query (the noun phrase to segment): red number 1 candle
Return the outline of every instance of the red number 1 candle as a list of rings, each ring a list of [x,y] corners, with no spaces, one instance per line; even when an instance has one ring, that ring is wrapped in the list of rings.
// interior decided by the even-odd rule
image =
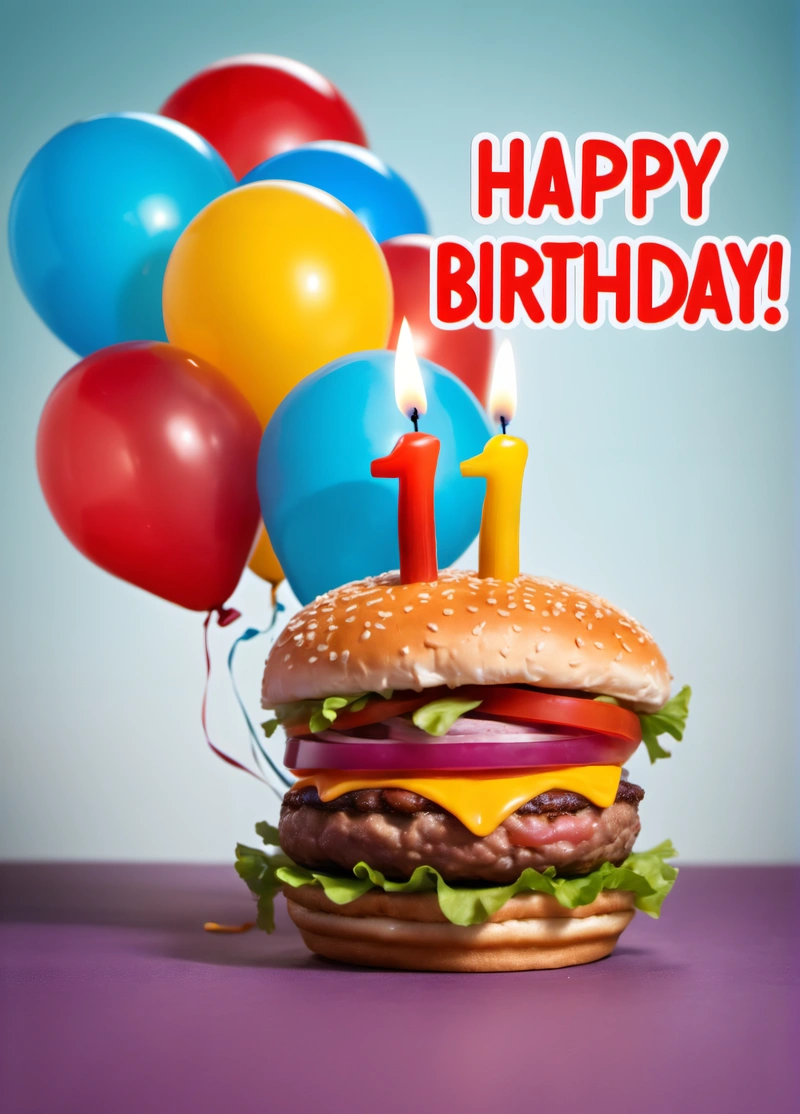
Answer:
[[[395,396],[398,407],[413,423],[414,431],[401,436],[390,454],[372,461],[371,474],[377,478],[399,479],[398,518],[398,533],[400,556],[400,580],[405,584],[435,581],[438,576],[434,508],[434,481],[440,446],[438,438],[418,431],[418,420],[427,410],[427,401],[421,375],[414,351],[410,328],[404,318],[399,334],[395,360]]]

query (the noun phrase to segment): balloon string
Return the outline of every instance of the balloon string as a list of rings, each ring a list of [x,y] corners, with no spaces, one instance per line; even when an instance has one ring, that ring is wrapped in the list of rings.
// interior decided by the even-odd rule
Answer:
[[[214,745],[210,738],[207,725],[207,706],[211,669],[208,632],[211,619],[215,611],[209,611],[203,623],[203,636],[206,665],[206,676],[201,708],[201,720],[205,737],[207,744],[214,754],[230,765],[245,772],[269,785],[265,778],[259,773],[226,754]],[[225,626],[239,617],[239,612],[234,613],[234,609],[221,609],[217,609],[220,625]]]
[[[236,682],[234,670],[234,659],[240,644],[259,636],[268,634],[274,629],[279,613],[284,610],[283,605],[277,601],[273,591],[273,613],[271,621],[267,627],[262,630],[248,628],[236,639],[231,648],[228,657],[228,668],[234,693],[239,706],[246,723],[251,739],[251,752],[257,765],[260,765],[259,755],[283,784],[288,788],[294,783],[292,779],[288,778],[275,763],[262,744],[257,731],[248,713]],[[278,794],[282,798],[282,791]]]

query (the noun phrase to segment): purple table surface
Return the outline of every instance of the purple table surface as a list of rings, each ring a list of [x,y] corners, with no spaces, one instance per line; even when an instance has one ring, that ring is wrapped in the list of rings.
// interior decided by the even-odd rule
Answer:
[[[249,1111],[378,1114],[504,1111],[516,1108],[647,1114],[711,1111],[781,1114],[800,1109],[797,916],[800,869],[685,867],[658,923],[638,914],[613,956],[596,964],[556,971],[479,975],[384,972],[338,966],[307,954],[280,901],[276,934],[212,935],[202,930],[205,919],[237,924],[253,914],[249,896],[230,867],[115,864],[10,864],[2,867],[0,1105],[6,1114],[144,1114]]]

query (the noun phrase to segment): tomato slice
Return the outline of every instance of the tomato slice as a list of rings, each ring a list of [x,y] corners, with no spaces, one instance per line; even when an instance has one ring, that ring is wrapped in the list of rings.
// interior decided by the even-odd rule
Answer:
[[[641,742],[641,725],[637,715],[625,708],[588,698],[579,698],[542,692],[534,689],[505,686],[467,686],[469,692],[481,691],[480,715],[512,722],[556,725],[585,730]],[[477,695],[468,698],[479,699]]]
[[[638,715],[622,707],[594,700],[549,693],[527,687],[471,685],[453,689],[442,686],[419,693],[411,691],[397,692],[388,701],[377,695],[359,712],[340,712],[330,729],[344,732],[411,712],[434,700],[450,697],[468,700],[481,700],[481,705],[475,712],[480,716],[526,724],[547,724],[573,728],[624,739],[638,744],[641,740],[641,727]],[[285,728],[288,737],[309,736],[308,723]]]

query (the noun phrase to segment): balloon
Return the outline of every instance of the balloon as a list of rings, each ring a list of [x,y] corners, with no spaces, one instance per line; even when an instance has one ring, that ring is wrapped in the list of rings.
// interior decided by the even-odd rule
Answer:
[[[253,545],[260,520],[255,478],[261,427],[248,403],[214,367],[167,344],[135,342],[99,351],[76,365],[59,382],[45,405],[37,434],[37,467],[46,502],[65,535],[86,557],[110,573],[186,608],[202,611],[220,607],[235,588]]]
[[[237,178],[272,156],[314,140],[331,139],[367,146],[367,139],[357,116],[337,88],[312,68],[294,60],[273,55],[251,54],[222,60],[191,78],[169,97],[160,110],[163,115],[181,121],[205,137],[224,158]]]
[[[429,231],[426,216],[414,193],[403,179],[370,151],[349,143],[322,141],[308,144],[276,156],[262,163],[246,175],[241,184],[270,180],[287,180],[305,183],[323,190],[335,197],[353,211],[379,242],[406,233],[423,233]]]
[[[168,336],[172,343],[197,353],[224,372],[246,396],[264,426],[284,396],[300,379],[335,358],[354,350],[385,345],[392,314],[391,282],[383,255],[371,235],[347,208],[324,192],[303,184],[264,182],[241,187],[214,201],[194,220],[178,242],[169,261],[164,283],[164,315]]]
[[[249,561],[249,568],[262,579],[268,582],[275,588],[281,583],[284,578],[283,571],[277,558],[266,530],[262,525],[258,535],[258,541]]]
[[[162,281],[167,260],[178,237],[198,211],[236,184],[223,160],[202,138],[176,122],[146,114],[117,114],[97,117],[65,128],[44,145],[29,163],[17,187],[9,215],[10,251],[15,273],[30,303],[54,333],[80,356],[124,340],[166,339],[161,310]]]
[[[355,353],[336,360],[302,381],[285,399],[264,431],[258,462],[258,487],[264,521],[288,582],[302,604],[342,583],[399,567],[397,527],[398,482],[371,478],[370,461],[389,453],[400,435],[411,430],[411,424],[396,407],[393,376],[394,354],[385,350]],[[461,477],[459,462],[481,452],[492,431],[472,394],[452,374],[425,359],[419,361],[429,406],[419,428],[440,438],[441,446],[435,485],[436,533],[440,568],[454,563],[479,531],[485,484]]]
[[[381,244],[392,278],[394,294],[394,316],[388,347],[394,350],[403,316],[408,320],[413,335],[416,352],[448,369],[465,383],[483,405],[487,404],[492,370],[493,332],[472,325],[456,330],[443,330],[433,325],[430,318],[430,255],[433,237],[421,235],[409,235],[395,238]]]

